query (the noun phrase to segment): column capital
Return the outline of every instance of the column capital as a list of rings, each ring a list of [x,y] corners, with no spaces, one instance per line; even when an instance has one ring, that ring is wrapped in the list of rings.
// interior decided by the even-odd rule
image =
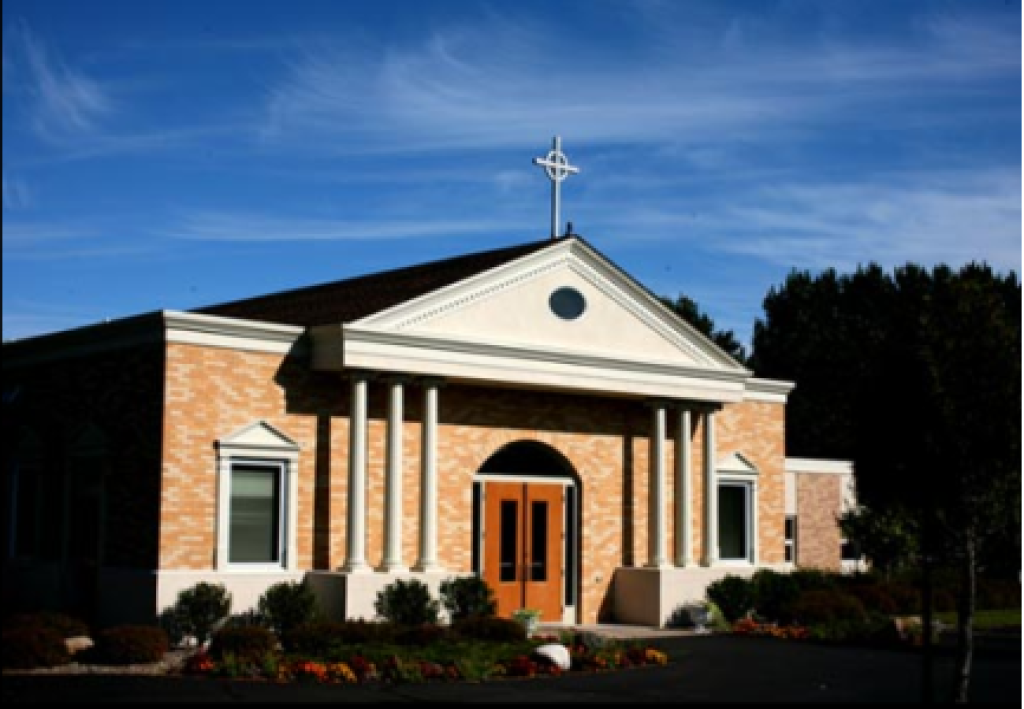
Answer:
[[[368,382],[373,380],[378,377],[377,373],[369,370],[357,369],[347,369],[342,372],[342,377],[351,381],[363,381]]]
[[[656,397],[648,398],[643,400],[644,407],[655,409],[655,408],[668,409],[673,407],[674,403],[671,399]]]
[[[723,409],[723,404],[720,402],[693,401],[689,400],[679,400],[674,402],[676,409],[689,411],[698,414],[715,413]]]
[[[422,376],[416,378],[415,382],[424,387],[444,388],[448,383],[446,378],[439,376]]]
[[[411,375],[400,373],[388,373],[377,374],[377,378],[379,379],[384,383],[390,385],[394,384],[403,385],[408,385],[413,383],[414,379]]]

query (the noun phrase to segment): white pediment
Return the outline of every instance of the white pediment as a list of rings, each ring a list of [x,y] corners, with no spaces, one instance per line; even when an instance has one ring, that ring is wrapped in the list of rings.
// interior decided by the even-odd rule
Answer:
[[[354,323],[356,327],[437,339],[444,338],[590,358],[595,357],[730,372],[746,372],[740,365],[673,313],[636,282],[581,241],[566,240],[505,265]],[[552,310],[551,297],[558,289],[570,289],[582,296],[585,306],[581,315],[571,319],[562,318]]]
[[[298,451],[300,445],[271,425],[261,420],[250,424],[217,441],[218,445],[221,449],[264,451]]]
[[[727,457],[718,461],[716,467],[719,474],[728,474],[742,476],[754,476],[758,475],[758,470],[749,460],[740,453],[733,453]]]

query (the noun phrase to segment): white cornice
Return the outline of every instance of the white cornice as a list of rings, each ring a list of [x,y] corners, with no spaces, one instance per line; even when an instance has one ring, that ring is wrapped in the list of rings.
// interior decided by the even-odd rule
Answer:
[[[167,342],[280,354],[286,354],[292,350],[305,331],[303,327],[176,311],[163,311]]]
[[[785,471],[791,473],[835,474],[846,475],[853,473],[853,462],[847,460],[800,458],[786,457],[785,462]]]
[[[312,329],[314,369],[338,371],[343,368],[361,368],[421,375],[443,376],[454,380],[495,382],[509,385],[595,392],[626,396],[659,397],[709,402],[736,402],[742,399],[745,376],[743,372],[685,366],[669,362],[639,361],[594,355],[572,351],[423,334],[387,332],[352,325],[343,327],[327,326]]]
[[[744,400],[786,404],[790,392],[795,388],[795,384],[787,381],[756,378],[749,378],[746,383],[746,390],[744,394]]]
[[[283,354],[290,353],[295,354],[301,347],[300,339],[306,329],[298,327],[177,311],[157,311],[150,313],[8,343],[4,343],[3,365],[6,369],[99,354],[156,343],[180,343],[241,350]]]

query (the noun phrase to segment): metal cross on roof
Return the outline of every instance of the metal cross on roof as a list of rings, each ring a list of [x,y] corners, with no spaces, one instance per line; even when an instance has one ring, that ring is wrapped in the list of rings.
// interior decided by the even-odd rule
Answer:
[[[554,136],[552,148],[544,157],[533,158],[533,163],[543,167],[552,184],[551,238],[558,236],[560,204],[560,184],[570,174],[577,174],[580,168],[570,165],[567,157],[561,150],[560,136]]]

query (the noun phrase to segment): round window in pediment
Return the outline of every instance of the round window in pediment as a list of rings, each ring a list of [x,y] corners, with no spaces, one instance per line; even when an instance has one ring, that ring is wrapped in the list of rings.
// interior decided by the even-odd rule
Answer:
[[[570,321],[579,318],[584,312],[586,308],[586,301],[583,295],[579,291],[574,288],[568,286],[559,288],[552,293],[549,299],[549,305],[553,313],[561,319]]]

